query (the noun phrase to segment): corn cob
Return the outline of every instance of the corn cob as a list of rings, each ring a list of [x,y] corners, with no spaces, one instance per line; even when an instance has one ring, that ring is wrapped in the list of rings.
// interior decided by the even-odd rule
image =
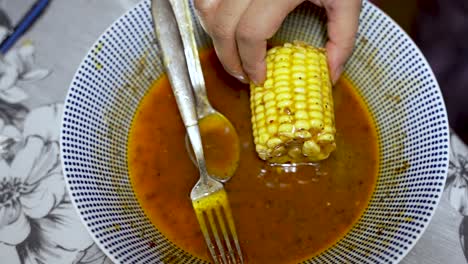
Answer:
[[[335,130],[332,88],[325,51],[302,43],[295,42],[274,47],[267,52],[267,79],[261,87],[251,83],[251,105],[253,134],[257,152],[260,158],[275,163],[291,163],[314,162],[326,159],[336,147],[335,140]]]

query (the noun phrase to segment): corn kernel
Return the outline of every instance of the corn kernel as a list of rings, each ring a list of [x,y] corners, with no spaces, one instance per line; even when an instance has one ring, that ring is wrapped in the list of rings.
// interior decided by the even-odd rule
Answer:
[[[274,100],[270,100],[272,101],[269,101],[265,103],[265,107],[266,109],[270,109],[272,108],[274,109],[276,105],[276,101]],[[260,102],[259,105],[261,104]]]
[[[270,118],[276,114],[276,109],[273,107],[271,107],[267,109],[265,113],[268,118],[268,120],[270,120],[273,118]]]
[[[295,116],[296,120],[308,120],[308,116],[307,112],[303,110],[298,110],[300,111],[296,111]]]
[[[278,120],[279,123],[282,124],[288,124],[292,122],[292,116],[288,115],[281,115]]]
[[[274,89],[275,93],[279,94],[282,93],[289,93],[291,89],[290,88],[289,86],[280,86],[282,87],[278,87]],[[276,100],[280,100],[282,99],[278,99]]]
[[[278,131],[279,133],[288,132],[292,132],[294,129],[293,125],[288,123],[284,123],[279,126]]]
[[[335,141],[333,140],[335,140],[333,135],[326,133],[327,134],[323,134],[317,137],[317,142],[321,144],[330,143]]]
[[[266,92],[263,96],[263,101],[266,102],[270,101],[274,99],[275,99],[275,93],[271,91]]]
[[[293,105],[291,104],[293,103],[292,100],[282,100],[284,101],[279,101],[277,105],[278,107],[283,108]]]
[[[295,138],[304,139],[310,139],[312,136],[310,132],[306,131],[298,131],[294,133]]]
[[[289,93],[281,93],[277,95],[276,99],[279,101],[288,100],[292,98],[292,95]]]
[[[269,136],[269,135],[265,133],[264,134],[260,134],[259,140],[259,144],[263,144],[262,145],[266,144],[267,140],[268,142]]]
[[[297,101],[295,104],[295,108],[298,110],[302,110],[307,108],[307,104],[305,102],[301,101]]]
[[[309,156],[316,155],[320,153],[320,147],[318,144],[311,140],[307,140],[309,141],[305,141],[303,145],[302,151],[305,156]]]
[[[267,141],[267,147],[270,149],[272,149],[278,146],[278,145],[282,144],[282,143],[281,139],[277,137],[274,137],[272,138]]]
[[[274,84],[272,79],[267,79],[264,84],[265,89],[267,89],[267,90],[273,87],[273,83]]]
[[[278,125],[276,124],[269,124],[267,127],[267,132],[271,135],[273,135],[277,133],[278,129]]]
[[[295,126],[297,131],[298,130],[304,130],[308,131],[310,128],[309,120],[297,120]]]

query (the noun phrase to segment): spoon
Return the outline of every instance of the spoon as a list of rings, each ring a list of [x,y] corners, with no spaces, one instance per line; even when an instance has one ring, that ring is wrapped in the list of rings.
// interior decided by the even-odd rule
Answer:
[[[232,123],[222,114],[212,107],[208,99],[206,88],[194,33],[188,1],[180,0],[170,0],[171,4],[173,8],[184,48],[184,52],[186,60],[191,83],[193,88],[196,100],[196,108],[205,154],[206,162],[209,174],[214,176],[218,180],[222,182],[226,182],[232,177],[236,170],[240,159],[240,142],[239,137]],[[194,160],[192,149],[186,134],[186,146],[193,162]]]

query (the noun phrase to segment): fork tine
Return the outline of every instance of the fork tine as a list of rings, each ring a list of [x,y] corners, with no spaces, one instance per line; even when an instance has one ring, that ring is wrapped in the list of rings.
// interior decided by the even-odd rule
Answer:
[[[211,240],[209,232],[205,222],[203,211],[199,210],[195,210],[198,221],[207,246],[215,264],[219,264],[215,251],[215,247],[211,242]]]
[[[224,211],[230,232],[234,241],[235,246],[239,257],[240,263],[244,263],[243,258],[242,252],[240,246],[234,222],[231,210],[230,209],[229,205],[224,205],[226,206],[222,206]]]
[[[221,256],[222,262],[227,264],[226,256],[225,252],[224,247],[221,242],[220,237],[218,233],[218,229],[216,226],[213,215],[211,210],[207,210],[209,211],[206,211],[206,215],[210,224],[210,228],[212,232],[214,238],[218,247],[219,255]]]
[[[215,208],[215,210],[220,228],[222,233],[224,237],[224,240],[228,250],[230,259],[232,261],[228,263],[236,263],[236,257],[233,249],[231,245],[230,238],[228,232],[226,228],[225,221],[221,210],[224,208],[222,206],[220,207]]]

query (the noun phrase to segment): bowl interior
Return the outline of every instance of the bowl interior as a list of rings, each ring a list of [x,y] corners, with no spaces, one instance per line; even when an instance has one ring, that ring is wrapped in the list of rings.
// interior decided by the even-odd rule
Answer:
[[[351,231],[335,245],[306,263],[358,262],[381,262],[396,263],[411,249],[428,225],[442,192],[448,167],[448,123],[444,104],[438,85],[428,64],[413,42],[393,21],[371,4],[364,1],[355,51],[344,70],[370,109],[377,126],[380,143],[380,165],[377,185],[367,210]],[[93,238],[112,260],[122,263],[164,262],[175,258],[184,263],[205,263],[170,243],[149,221],[140,207],[129,182],[127,163],[127,137],[135,111],[151,83],[164,72],[153,30],[149,0],[141,2],[112,25],[93,46],[79,67],[70,87],[65,106],[61,138],[62,161],[67,184],[72,200]],[[272,40],[276,42],[302,40],[322,47],[326,40],[325,13],[311,4],[303,4],[288,17],[280,30]],[[209,47],[211,42],[195,20],[196,35],[199,47]]]

